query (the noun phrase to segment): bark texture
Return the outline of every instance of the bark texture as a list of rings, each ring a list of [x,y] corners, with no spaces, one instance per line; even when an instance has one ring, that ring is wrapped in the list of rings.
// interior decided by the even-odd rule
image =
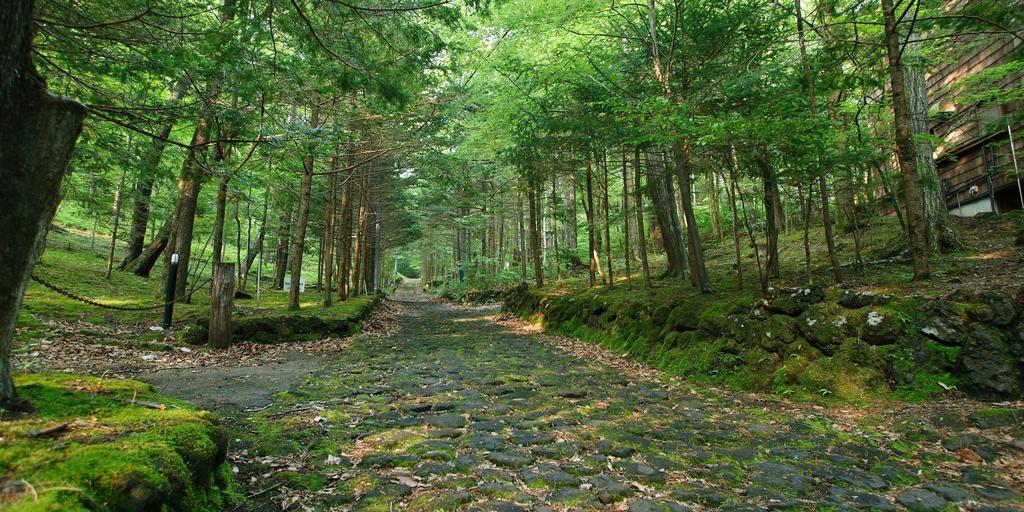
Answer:
[[[0,204],[4,204],[2,221],[5,226],[4,242],[0,246],[0,404],[13,402],[15,395],[10,362],[15,324],[32,268],[43,250],[46,232],[59,203],[61,182],[86,115],[85,107],[70,99],[53,95],[47,91],[45,82],[36,72],[31,60],[33,29],[33,0],[6,2],[0,12],[0,172],[4,178],[4,187],[0,188]]]

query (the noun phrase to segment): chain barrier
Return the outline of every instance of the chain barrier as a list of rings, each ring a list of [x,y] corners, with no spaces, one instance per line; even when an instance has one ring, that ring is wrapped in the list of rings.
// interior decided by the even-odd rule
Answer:
[[[77,301],[90,305],[101,308],[123,311],[148,311],[160,309],[170,303],[178,302],[181,299],[176,299],[171,301],[167,301],[151,306],[119,306],[101,303],[92,299],[76,294],[60,287],[41,278],[34,274],[30,274],[30,278],[41,285],[57,293]],[[196,290],[212,280],[208,278],[207,280],[194,287],[184,295],[187,298],[191,297]]]

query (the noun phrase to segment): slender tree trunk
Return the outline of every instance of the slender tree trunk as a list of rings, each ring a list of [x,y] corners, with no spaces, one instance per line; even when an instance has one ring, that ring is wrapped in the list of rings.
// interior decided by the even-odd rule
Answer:
[[[112,219],[112,229],[111,240],[105,277],[109,280],[113,269],[117,238],[119,231],[123,193],[126,177],[126,171],[123,170],[121,175],[119,184],[116,190]]]
[[[688,163],[689,159],[688,147],[682,141],[676,141],[673,145],[674,158],[676,175],[680,188],[680,196],[682,200],[683,213],[685,218],[689,244],[689,256],[693,263],[693,282],[702,293],[710,293],[711,285],[706,269],[700,236],[693,209],[690,171]]]
[[[727,190],[731,207],[733,230],[733,235],[735,254],[735,261],[737,276],[737,288],[742,290],[744,285],[743,278],[742,258],[740,228],[739,217],[737,209],[738,196],[737,191],[738,169],[738,160],[736,156],[735,146],[731,146],[729,154],[725,157],[728,163],[729,173],[729,186]]]
[[[638,238],[639,246],[638,250],[641,262],[644,285],[648,289],[652,287],[652,283],[651,278],[647,255],[646,239],[644,225],[644,213],[642,188],[641,184],[642,174],[640,168],[640,152],[639,148],[635,148],[634,155],[634,192],[636,221],[637,229],[639,234]]]
[[[291,279],[289,291],[288,309],[294,310],[299,309],[300,287],[302,274],[303,252],[304,252],[314,168],[314,155],[311,151],[303,160],[303,173],[300,188],[300,195],[297,215],[295,223],[295,230],[291,241],[290,256],[290,267]],[[312,100],[310,123],[310,128],[316,128],[319,124],[320,105],[318,96],[314,93]]]
[[[291,223],[292,219],[291,208],[286,202],[282,201],[282,210],[278,222],[275,250],[274,288],[280,290],[284,290],[284,281],[288,267],[287,263],[288,259],[288,248],[290,244]]]
[[[348,299],[351,295],[351,283],[350,278],[352,261],[353,237],[353,182],[356,170],[352,168],[356,162],[355,153],[356,149],[353,145],[347,148],[346,166],[349,170],[344,176],[343,192],[341,202],[341,228],[339,234],[339,258],[340,258],[338,279],[339,283],[339,300],[343,301]]]
[[[552,235],[554,254],[556,277],[560,282],[562,280],[558,242],[558,235],[557,196],[557,192],[556,187],[557,179],[552,177],[551,202],[552,226]]]
[[[765,210],[766,248],[766,270],[769,278],[777,278],[780,274],[779,247],[778,241],[779,233],[778,213],[781,208],[777,176],[769,160],[766,148],[756,148],[754,152],[754,161],[761,172],[763,188],[763,198]]]
[[[811,196],[813,192],[812,188],[808,187],[808,196],[805,203],[803,193],[803,187],[798,184],[798,196],[801,203],[801,212],[803,212],[803,217],[802,221],[803,227],[803,242],[805,269],[807,284],[813,284],[813,277],[809,236],[809,228],[811,216],[812,202]]]
[[[716,174],[709,168],[706,175],[708,183],[708,190],[709,206],[712,224],[712,229],[717,240],[721,240],[724,236],[723,234],[721,216],[719,208],[720,208],[719,192]]]
[[[925,232],[927,228],[917,165],[917,149],[913,139],[908,101],[900,58],[902,50],[893,0],[881,0],[885,31],[885,43],[889,63],[891,91],[894,114],[895,139],[906,211],[906,221],[913,264],[914,280],[926,279],[930,275],[929,265],[928,242]]]
[[[604,223],[605,247],[605,255],[607,262],[607,282],[608,288],[614,288],[614,276],[611,244],[610,231],[609,190],[610,183],[607,156],[605,152],[602,159],[604,175],[603,190],[603,205]]]
[[[247,243],[247,251],[246,256],[239,273],[243,278],[241,289],[245,289],[248,274],[257,258],[263,251],[265,238],[268,209],[268,203],[265,196],[262,216],[259,229],[255,240],[250,239]],[[257,280],[263,277],[257,274]]]
[[[624,244],[624,255],[625,271],[627,282],[627,289],[632,289],[631,268],[631,258],[632,260],[630,237],[631,237],[630,222],[631,215],[630,208],[631,204],[630,197],[630,181],[629,164],[626,149],[622,148],[622,178],[623,184],[622,201]]]
[[[567,178],[567,187],[568,197],[566,198],[567,212],[566,216],[568,220],[567,223],[568,230],[567,235],[568,245],[578,257],[578,225],[577,216],[578,218],[577,206],[576,173],[574,165],[572,172],[568,173]]]
[[[843,279],[834,240],[833,228],[829,203],[829,195],[826,177],[823,172],[818,178],[818,187],[822,209],[822,218],[826,242],[834,279],[836,283],[841,283]],[[809,100],[810,111],[813,116],[818,116],[818,109],[815,88],[815,81],[808,64],[807,59],[803,17],[801,11],[800,0],[794,0],[797,20],[798,36],[802,67]],[[824,159],[819,158],[819,162]]]
[[[518,243],[519,261],[522,281],[526,282],[528,278],[527,272],[526,238],[524,216],[523,194],[521,188],[517,187],[517,206],[518,228]]]
[[[226,174],[221,177],[217,194],[215,219],[213,229],[213,251],[212,260],[215,270],[223,261],[224,235],[224,226],[226,214],[226,204],[229,176]]]
[[[537,201],[537,193],[533,184],[528,184],[527,192],[529,207],[530,249],[532,253],[536,287],[540,288],[544,286],[544,272],[541,254],[541,243],[538,224],[540,222]]]
[[[327,181],[326,202],[324,217],[324,251],[325,285],[323,291],[323,301],[324,307],[331,307],[333,303],[333,285],[335,228],[336,180],[335,173],[338,167],[338,155],[330,157],[329,172]]]
[[[586,202],[584,206],[587,223],[588,233],[588,245],[589,261],[588,265],[589,275],[589,282],[591,287],[595,286],[596,282],[596,273],[599,266],[596,242],[596,229],[593,192],[593,172],[590,159],[588,158],[585,164],[586,174],[585,178],[586,192]]]

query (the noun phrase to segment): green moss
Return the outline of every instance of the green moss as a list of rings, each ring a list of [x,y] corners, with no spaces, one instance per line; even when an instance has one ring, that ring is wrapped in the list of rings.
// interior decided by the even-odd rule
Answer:
[[[328,481],[326,476],[320,473],[316,472],[282,471],[276,475],[283,479],[291,487],[303,489],[311,491],[318,491],[324,488]]]
[[[29,416],[13,418],[0,425],[0,438],[5,439],[4,449],[0,451],[0,472],[12,479],[22,479],[33,485],[37,492],[46,496],[45,502],[31,505],[63,510],[76,510],[99,507],[110,510],[164,509],[170,511],[196,511],[219,510],[232,499],[230,472],[222,469],[226,444],[224,433],[209,414],[155,393],[147,385],[132,381],[103,379],[65,374],[34,374],[16,376],[20,394],[38,408]],[[32,432],[67,423],[67,429],[52,436],[32,437]],[[168,408],[160,410],[142,406],[138,403],[162,403]],[[26,496],[13,504],[19,508],[32,500]]]

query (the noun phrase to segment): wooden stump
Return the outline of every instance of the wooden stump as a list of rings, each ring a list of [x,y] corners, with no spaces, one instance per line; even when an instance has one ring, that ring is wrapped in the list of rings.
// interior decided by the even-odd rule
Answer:
[[[222,263],[214,267],[213,279],[211,285],[211,307],[208,334],[209,345],[214,348],[226,348],[230,346],[232,341],[231,314],[234,289],[234,263]]]

